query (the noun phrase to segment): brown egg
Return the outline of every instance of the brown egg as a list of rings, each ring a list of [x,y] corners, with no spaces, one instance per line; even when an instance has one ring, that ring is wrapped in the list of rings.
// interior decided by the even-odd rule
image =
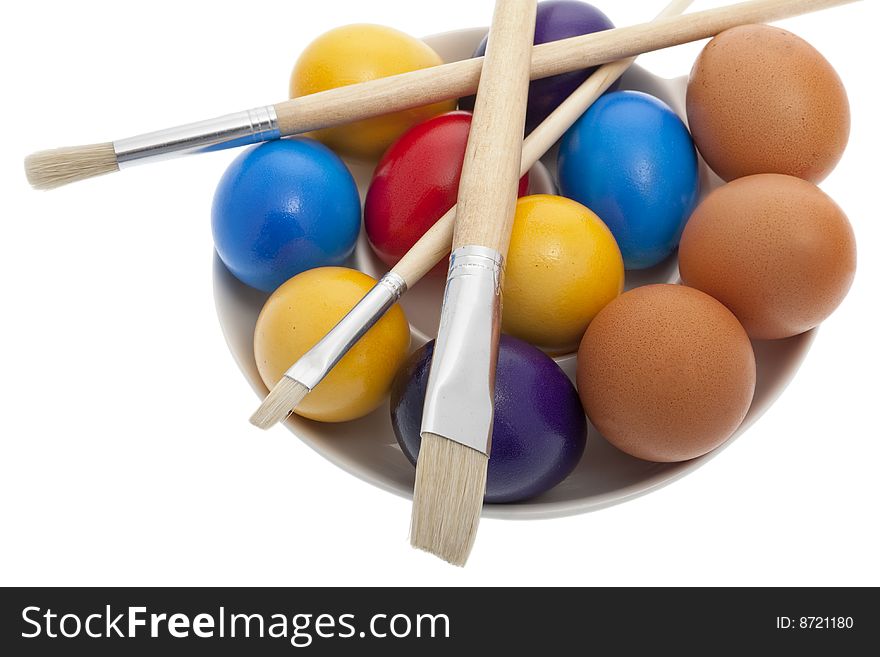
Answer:
[[[818,182],[825,178],[839,160],[847,143],[850,127],[849,105],[844,87],[832,66],[807,42],[785,30],[763,25],[747,25],[726,30],[711,40],[700,54],[691,72],[687,92],[687,115],[692,136],[704,160],[724,180],[760,173],[783,173]]]
[[[731,312],[712,297],[690,287],[663,284],[640,287],[628,292],[606,306],[591,323],[581,343],[578,355],[577,386],[588,417],[607,440],[627,454],[650,461],[671,462],[687,460],[709,452],[730,437],[745,417],[753,396],[756,378],[754,354],[747,334]]]
[[[763,174],[738,179],[715,190],[698,206],[685,228],[679,249],[679,269],[685,284],[703,291],[725,304],[738,318],[753,339],[784,338],[804,332],[818,325],[836,309],[848,292],[857,266],[855,238],[847,217],[835,202],[812,183],[794,177],[775,174]]]

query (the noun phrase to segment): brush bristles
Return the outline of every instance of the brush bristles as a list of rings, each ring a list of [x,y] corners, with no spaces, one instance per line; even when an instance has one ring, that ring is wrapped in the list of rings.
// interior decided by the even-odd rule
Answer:
[[[105,143],[61,148],[33,153],[25,159],[25,168],[28,181],[34,188],[46,190],[55,188],[78,181],[113,172],[119,169],[116,155],[112,142]]]
[[[299,404],[308,393],[309,389],[299,382],[287,376],[282,376],[281,380],[274,386],[256,412],[251,416],[250,421],[253,425],[265,430],[286,418]]]
[[[477,532],[486,485],[488,457],[479,451],[434,434],[426,433],[422,439],[417,463],[410,536],[411,543],[414,547],[430,552],[455,565],[463,566],[471,551]]]

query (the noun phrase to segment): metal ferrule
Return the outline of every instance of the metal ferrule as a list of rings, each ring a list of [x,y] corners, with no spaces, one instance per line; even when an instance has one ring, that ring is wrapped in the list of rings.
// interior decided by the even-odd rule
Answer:
[[[274,107],[270,105],[141,135],[112,142],[120,169],[138,163],[166,159],[180,155],[224,149],[280,138],[277,117]]]
[[[503,257],[495,250],[477,246],[464,246],[452,252],[438,335],[429,376],[421,428],[422,434],[434,433],[489,455],[492,429],[494,384],[500,326],[501,284]]]
[[[393,272],[387,272],[350,312],[343,317],[322,339],[289,368],[285,375],[312,390],[330,371],[349,350],[385,313],[402,295],[406,291],[407,285],[403,278]]]

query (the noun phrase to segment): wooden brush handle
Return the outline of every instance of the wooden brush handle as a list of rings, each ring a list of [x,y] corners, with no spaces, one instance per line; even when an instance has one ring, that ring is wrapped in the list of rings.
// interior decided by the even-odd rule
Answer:
[[[858,0],[752,0],[746,2],[642,24],[614,29],[534,46],[532,52],[531,78],[535,79],[588,67],[664,48],[713,36],[726,29],[743,24],[768,22],[853,2]],[[274,106],[282,135],[290,135],[333,126],[396,111],[434,103],[443,100],[472,94],[477,89],[484,58],[475,58],[329,90],[279,103]]]
[[[484,246],[506,254],[512,226],[520,166],[529,81],[529,72],[536,17],[536,0],[499,0],[496,5],[462,168],[452,249],[468,245]]]

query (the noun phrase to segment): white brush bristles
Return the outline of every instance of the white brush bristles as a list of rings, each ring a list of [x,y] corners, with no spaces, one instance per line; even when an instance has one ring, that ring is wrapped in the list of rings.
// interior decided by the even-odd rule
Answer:
[[[463,566],[469,556],[477,533],[486,485],[488,457],[479,451],[434,434],[426,433],[422,439],[417,463],[410,533],[411,544],[415,547],[430,552],[454,565]]]
[[[282,376],[279,382],[274,386],[256,412],[251,416],[250,421],[253,425],[265,430],[284,420],[299,404],[308,393],[310,389],[301,383],[287,376]]]
[[[105,143],[63,148],[38,152],[30,155],[25,160],[25,168],[28,181],[34,188],[46,190],[56,188],[67,184],[120,170],[112,142]]]

